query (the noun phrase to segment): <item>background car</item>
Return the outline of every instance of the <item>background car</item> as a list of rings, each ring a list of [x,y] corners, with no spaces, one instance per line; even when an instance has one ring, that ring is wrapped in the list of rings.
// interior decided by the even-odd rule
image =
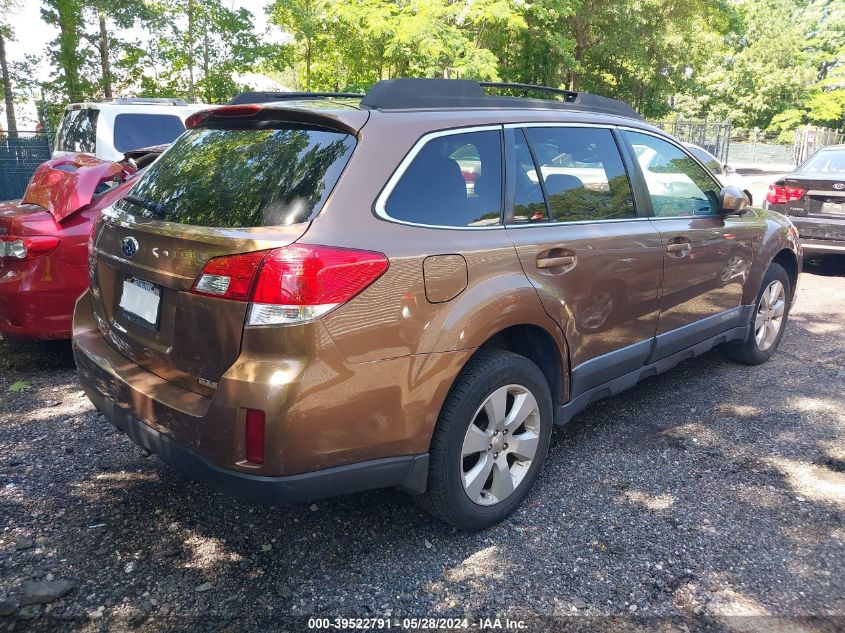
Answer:
[[[804,250],[809,254],[845,254],[845,144],[823,148],[816,152],[792,172],[770,185],[764,205],[768,209],[788,215],[798,229]]]
[[[0,332],[31,339],[58,339],[70,337],[74,302],[88,285],[88,238],[101,210],[124,196],[140,174],[163,150],[165,145],[132,152],[120,163],[104,161],[85,154],[66,155],[43,164],[33,176],[22,199],[0,204]]]
[[[715,156],[701,146],[689,143],[685,143],[685,145],[693,155],[705,165],[711,173],[719,179],[722,184],[726,186],[731,185],[736,186],[745,192],[749,199],[749,202],[753,203],[751,189],[751,185],[746,178],[737,172],[734,167],[727,163],[722,164]]]
[[[213,107],[206,104],[187,104],[183,99],[155,98],[128,98],[124,97],[108,101],[69,104],[66,108],[56,134],[53,155],[53,159],[69,153],[87,153],[108,161],[122,161],[125,153],[136,149],[172,143],[185,129],[184,120],[193,113]]]

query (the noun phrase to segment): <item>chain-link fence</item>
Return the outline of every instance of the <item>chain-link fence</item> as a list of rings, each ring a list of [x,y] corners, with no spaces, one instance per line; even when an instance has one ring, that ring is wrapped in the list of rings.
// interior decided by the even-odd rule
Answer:
[[[33,173],[39,165],[50,158],[52,149],[52,140],[49,134],[42,132],[19,131],[16,135],[9,135],[4,132],[0,132],[0,200],[7,200],[21,197]]]
[[[796,130],[794,134],[793,147],[793,160],[795,164],[800,164],[816,151],[824,147],[845,143],[845,133],[839,132],[834,130],[806,125]]]
[[[729,148],[729,162],[733,167],[752,166],[775,166],[785,169],[793,164],[792,146],[790,135],[776,132],[765,132],[758,129],[752,129],[734,128],[731,134]]]
[[[701,121],[674,119],[675,120],[652,121],[653,124],[676,137],[683,142],[698,145],[710,153],[723,163],[727,162],[729,153],[729,144],[732,127],[731,121],[711,121],[705,120]]]
[[[655,125],[668,132],[683,142],[698,145],[712,154],[722,163],[729,163],[735,167],[768,167],[787,170],[803,161],[817,150],[830,145],[845,143],[845,133],[807,125],[793,131],[779,132],[769,132],[757,129],[734,128],[730,120],[719,121],[675,119],[651,122]]]

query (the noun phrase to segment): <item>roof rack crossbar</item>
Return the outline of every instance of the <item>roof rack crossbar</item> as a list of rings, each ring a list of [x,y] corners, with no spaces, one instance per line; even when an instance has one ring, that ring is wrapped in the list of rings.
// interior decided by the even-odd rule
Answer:
[[[251,103],[264,103],[277,101],[290,100],[321,99],[330,98],[353,98],[360,99],[365,95],[361,93],[343,92],[245,92],[237,95],[229,101],[229,105],[235,105]]]

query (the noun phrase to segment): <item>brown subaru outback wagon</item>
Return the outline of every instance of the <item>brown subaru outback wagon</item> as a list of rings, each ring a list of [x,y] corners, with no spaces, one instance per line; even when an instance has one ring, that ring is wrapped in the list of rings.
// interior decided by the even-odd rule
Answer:
[[[191,116],[188,129],[115,206],[103,213],[90,242],[90,289],[78,300],[74,318],[74,351],[84,389],[96,406],[137,444],[216,489],[277,504],[385,486],[401,487],[444,521],[470,529],[484,528],[507,516],[525,497],[543,465],[554,423],[562,424],[588,405],[721,344],[738,362],[761,364],[777,350],[803,261],[796,232],[786,217],[750,207],[740,190],[722,187],[685,147],[619,102],[583,93],[545,90],[557,100],[502,96],[499,86],[452,80],[399,79],[381,82],[364,96],[246,93],[224,107]]]

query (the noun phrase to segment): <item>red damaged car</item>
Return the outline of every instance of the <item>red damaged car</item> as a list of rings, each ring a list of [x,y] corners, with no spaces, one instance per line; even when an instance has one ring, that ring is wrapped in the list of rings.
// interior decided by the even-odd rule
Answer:
[[[22,199],[0,203],[0,333],[34,339],[51,339],[70,338],[72,315],[75,301],[88,285],[88,240],[92,227],[102,210],[126,195],[142,170],[164,150],[164,146],[128,152],[123,162],[104,161],[87,154],[69,154],[42,164],[32,177]]]

